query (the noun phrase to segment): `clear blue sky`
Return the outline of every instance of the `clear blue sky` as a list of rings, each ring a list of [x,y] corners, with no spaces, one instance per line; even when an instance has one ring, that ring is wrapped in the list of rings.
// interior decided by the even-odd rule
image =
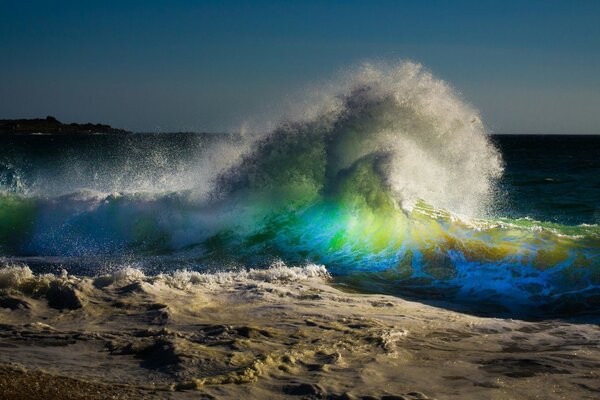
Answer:
[[[342,69],[368,59],[392,61],[407,58],[421,63],[459,90],[465,99],[481,110],[484,120],[495,133],[600,133],[600,1],[482,1],[149,1],[52,1],[0,0],[0,118],[35,117],[51,114],[62,120],[104,122],[127,129],[148,131],[197,130],[221,131],[232,129],[248,114],[285,96],[290,90],[333,76]]]

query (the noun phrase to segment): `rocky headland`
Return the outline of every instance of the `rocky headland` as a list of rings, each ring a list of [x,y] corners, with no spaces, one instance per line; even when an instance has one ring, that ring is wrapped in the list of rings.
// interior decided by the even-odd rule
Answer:
[[[100,124],[86,123],[82,124],[74,123],[64,123],[51,116],[41,119],[0,119],[0,134],[51,134],[70,135],[74,134],[78,135],[87,134],[125,134],[130,132],[122,129],[114,128],[105,124]]]

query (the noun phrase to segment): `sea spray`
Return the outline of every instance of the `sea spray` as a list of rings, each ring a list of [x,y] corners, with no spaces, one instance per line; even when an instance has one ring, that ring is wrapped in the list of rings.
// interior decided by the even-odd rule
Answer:
[[[265,191],[276,190],[284,186],[295,197],[298,191],[323,195],[333,190],[337,182],[360,164],[372,163],[375,173],[380,175],[383,183],[393,194],[394,200],[406,210],[410,210],[417,201],[422,200],[436,207],[471,216],[480,215],[493,200],[495,180],[502,174],[502,161],[499,153],[491,143],[477,111],[463,102],[444,81],[436,79],[419,64],[404,63],[397,65],[380,65],[366,64],[340,81],[327,87],[305,109],[297,108],[265,137],[261,137],[244,157],[242,163],[233,167],[220,181],[231,190],[238,190],[242,187]]]

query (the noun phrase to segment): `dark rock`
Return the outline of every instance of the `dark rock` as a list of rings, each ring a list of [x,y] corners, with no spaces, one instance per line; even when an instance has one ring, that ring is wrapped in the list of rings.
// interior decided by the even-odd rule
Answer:
[[[50,307],[61,310],[65,309],[74,310],[82,308],[82,303],[76,290],[58,282],[52,282],[46,294],[46,298]]]

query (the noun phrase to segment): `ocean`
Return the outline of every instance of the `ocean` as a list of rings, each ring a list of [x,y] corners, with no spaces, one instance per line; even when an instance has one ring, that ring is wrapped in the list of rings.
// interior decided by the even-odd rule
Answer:
[[[270,122],[230,134],[175,133],[60,135],[33,133],[0,137],[0,398],[265,398],[366,399],[597,398],[600,335],[600,136],[551,135],[492,135],[475,109],[449,86],[413,63],[384,68],[369,66],[337,82],[319,87],[315,94]]]
[[[35,134],[0,136],[0,255],[7,261],[26,263],[36,272],[60,272],[92,276],[128,266],[153,274],[183,270],[215,272],[267,267],[276,261],[295,266],[313,263],[324,265],[338,284],[351,290],[392,294],[481,314],[534,318],[598,312],[600,304],[600,136],[563,135],[489,135],[473,109],[427,74],[416,84],[410,70],[400,77],[373,77],[375,84],[355,79],[313,113],[286,120],[265,134],[198,134],[190,133],[68,136]]]
[[[5,259],[27,263],[36,272],[56,272],[64,269],[73,274],[95,275],[130,265],[152,274],[183,269],[199,271],[231,270],[269,265],[278,259],[295,266],[310,262],[323,263],[342,285],[369,292],[390,293],[426,301],[443,300],[479,313],[503,315],[526,312],[529,316],[597,311],[600,291],[600,136],[496,135],[489,138],[502,156],[504,171],[495,184],[490,214],[475,220],[450,214],[418,201],[409,213],[388,203],[385,189],[368,187],[325,188],[337,193],[325,193],[322,187],[314,188],[308,199],[275,190],[255,198],[216,199],[198,191],[209,182],[204,170],[211,145],[236,146],[237,138],[227,135],[181,134],[136,134],[123,136],[5,136],[1,138],[0,255]],[[377,176],[368,164],[349,180]],[[314,166],[309,162],[295,161],[309,169]],[[288,192],[307,189],[291,187],[282,191]],[[290,171],[301,176],[304,171]]]

